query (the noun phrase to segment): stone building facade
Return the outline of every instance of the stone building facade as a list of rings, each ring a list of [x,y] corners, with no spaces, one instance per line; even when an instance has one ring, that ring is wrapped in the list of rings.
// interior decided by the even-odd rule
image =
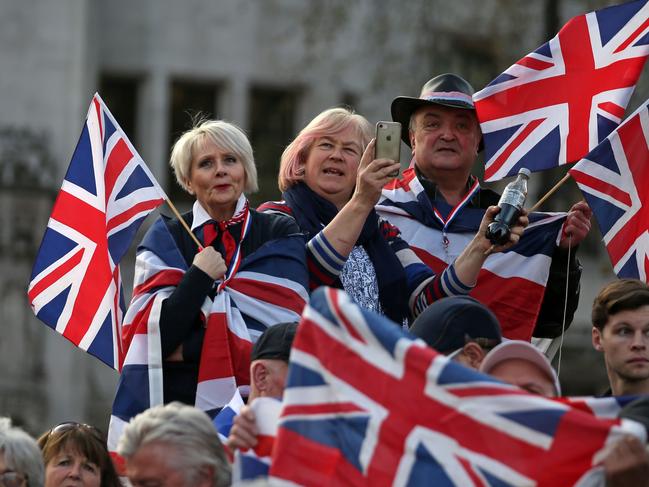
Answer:
[[[92,94],[99,91],[161,184],[181,206],[187,204],[167,168],[169,145],[198,112],[236,122],[248,132],[255,148],[262,191],[252,202],[275,198],[278,158],[284,145],[313,115],[332,105],[349,104],[372,120],[389,119],[389,103],[396,95],[417,95],[425,80],[446,70],[461,73],[478,89],[520,57],[538,46],[570,16],[605,5],[605,1],[551,0],[524,3],[517,0],[412,0],[404,3],[385,0],[137,0],[57,0],[0,0],[0,236],[0,326],[0,414],[11,415],[35,434],[56,422],[72,419],[105,426],[117,377],[116,373],[74,347],[34,318],[24,295],[32,265],[55,195],[77,141]],[[588,306],[601,283],[613,277],[595,233],[585,252],[587,272],[578,319],[566,337],[564,360],[571,350],[589,350]],[[601,367],[593,382],[575,381],[574,391],[588,392],[602,384]],[[130,291],[132,254],[123,265],[126,289]],[[572,189],[548,209],[567,209],[566,198],[576,197]],[[590,352],[578,355],[588,357],[587,370],[600,358]],[[533,190],[539,194],[546,188],[540,183]]]

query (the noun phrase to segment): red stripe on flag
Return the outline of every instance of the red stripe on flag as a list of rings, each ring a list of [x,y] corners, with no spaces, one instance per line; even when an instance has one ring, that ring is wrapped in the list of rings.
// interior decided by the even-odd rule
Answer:
[[[605,102],[598,104],[598,108],[611,114],[619,119],[623,119],[625,112],[625,108],[615,103],[611,102]]]
[[[269,457],[272,453],[274,445],[275,440],[274,436],[260,434],[257,437],[257,444],[253,450],[258,457]]]
[[[332,485],[365,486],[367,482],[359,471],[342,456],[339,449],[327,446],[313,441],[285,427],[280,427],[275,443],[274,456],[271,464],[270,475],[289,480],[297,485],[303,485],[307,486],[320,485],[327,486]],[[317,459],[317,468],[314,468],[314,459]],[[291,444],[296,446],[291,448]]]
[[[649,25],[649,18],[643,22],[644,23],[640,26],[613,52],[617,53],[620,52],[627,48],[630,44],[636,41],[638,37]]]
[[[133,154],[124,140],[121,137],[114,146],[107,159],[104,173],[105,191],[105,198],[107,203],[113,191],[114,186],[117,179],[123,171],[128,162],[133,158]]]
[[[122,330],[123,355],[120,359],[120,370],[132,341],[135,334],[148,334],[148,323],[151,310],[155,299],[152,297],[146,304],[134,317],[132,322],[123,325]]]
[[[178,285],[184,275],[184,271],[173,269],[165,269],[165,270],[158,272],[134,289],[133,294],[135,296],[148,292],[155,288]]]
[[[350,323],[345,314],[341,309],[338,300],[339,295],[336,289],[332,288],[327,289],[327,294],[328,298],[331,303],[331,309],[336,315],[341,324],[342,324],[346,327],[349,334],[355,339],[363,343],[366,343],[365,339],[359,334],[353,324]]]
[[[366,412],[355,403],[347,402],[341,402],[339,403],[333,403],[327,404],[327,403],[308,405],[288,405],[284,406],[282,414],[286,416],[291,415],[314,414],[346,413]]]
[[[103,144],[103,139],[104,135],[103,126],[102,113],[101,105],[97,97],[95,97],[97,96],[93,97],[93,103],[95,107],[95,110],[99,127],[100,139]],[[102,153],[103,151],[103,145],[102,147]]]
[[[465,471],[472,481],[471,485],[477,487],[488,487],[488,485],[484,482],[484,478],[476,473],[471,462],[470,462],[465,458],[454,456],[464,467]]]
[[[252,343],[236,335],[228,328],[226,316],[222,313],[212,313],[209,317],[202,347],[198,383],[208,380],[223,378],[234,377],[238,385],[246,385],[250,383],[250,377],[249,372]]]
[[[518,61],[516,64],[536,70],[541,71],[553,67],[554,63],[541,60],[528,56]]]
[[[59,266],[42,279],[33,287],[28,292],[28,296],[31,303],[44,289],[49,287],[79,264],[84,253],[84,249],[82,247],[76,252],[63,264]]]
[[[580,184],[601,192],[610,196],[621,203],[629,207],[633,204],[628,193],[618,187],[608,184],[604,187],[601,179],[592,176],[584,172],[578,170],[572,169],[569,172],[574,179]]]
[[[538,119],[530,122],[527,125],[515,138],[500,155],[492,164],[485,168],[485,172],[484,179],[486,180],[491,178],[502,166],[506,162],[513,151],[518,148],[523,141],[527,138],[529,134],[539,126],[546,119]]]
[[[306,303],[302,297],[296,292],[289,288],[269,282],[265,282],[253,279],[236,277],[229,283],[229,287],[243,294],[255,297],[268,303],[289,309],[300,315]]]
[[[161,198],[142,202],[134,206],[132,206],[126,211],[122,212],[107,222],[107,232],[109,232],[123,223],[140,213],[145,213],[148,215],[149,212],[161,205],[165,201]]]

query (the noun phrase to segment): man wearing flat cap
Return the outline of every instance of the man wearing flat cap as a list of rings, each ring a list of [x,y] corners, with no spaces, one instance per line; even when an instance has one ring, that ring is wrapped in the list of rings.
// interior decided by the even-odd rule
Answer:
[[[405,171],[400,179],[384,187],[383,196],[377,207],[378,213],[400,229],[403,238],[413,247],[431,255],[439,255],[432,248],[458,249],[459,242],[468,241],[464,234],[446,233],[453,219],[464,213],[497,205],[500,197],[498,193],[481,187],[471,170],[483,142],[472,96],[475,91],[466,80],[454,74],[442,74],[428,81],[417,98],[402,96],[396,98],[391,105],[392,118],[402,124],[402,139],[412,150],[413,166]],[[578,303],[581,268],[575,257],[575,248],[589,232],[591,210],[584,201],[572,206],[568,215],[560,241],[553,255],[545,294],[534,331],[534,336],[554,337],[562,333],[564,295],[567,275],[569,284],[569,292],[566,326],[571,322]],[[438,228],[443,227],[441,242],[423,238],[427,228]],[[450,263],[455,256],[448,251],[444,262]],[[395,195],[397,189],[406,193],[400,201]],[[455,246],[449,246],[450,240],[456,238]]]

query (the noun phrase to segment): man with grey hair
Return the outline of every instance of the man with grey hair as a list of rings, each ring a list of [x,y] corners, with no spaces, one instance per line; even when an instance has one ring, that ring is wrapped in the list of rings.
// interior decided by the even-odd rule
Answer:
[[[147,410],[133,418],[124,430],[116,451],[126,460],[126,474],[133,487],[138,487],[154,485],[161,487],[217,487],[230,485],[231,471],[219,438],[208,416],[203,412],[193,407],[176,402],[158,406]]]
[[[12,427],[10,418],[0,418],[0,485],[5,486],[36,487],[44,486],[44,467],[41,452],[35,440],[20,428]]]

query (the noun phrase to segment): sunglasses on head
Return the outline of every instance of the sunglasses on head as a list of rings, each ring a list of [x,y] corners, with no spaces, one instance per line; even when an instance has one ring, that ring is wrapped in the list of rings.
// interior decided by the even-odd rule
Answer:
[[[0,487],[20,487],[23,483],[27,481],[27,476],[21,473],[13,471],[6,471],[0,475]]]
[[[94,437],[102,443],[105,443],[105,438],[103,434],[99,429],[94,426],[88,424],[75,422],[70,421],[61,423],[52,428],[48,433],[48,439],[53,434],[63,433],[63,432],[76,429],[87,430]]]

